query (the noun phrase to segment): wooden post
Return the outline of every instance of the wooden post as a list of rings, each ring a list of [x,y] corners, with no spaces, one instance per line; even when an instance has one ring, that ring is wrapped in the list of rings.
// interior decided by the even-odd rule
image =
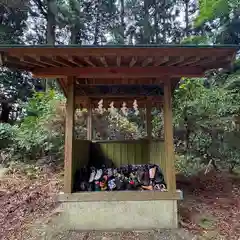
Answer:
[[[176,192],[176,178],[175,174],[174,155],[173,132],[172,111],[172,103],[171,88],[171,84],[170,79],[164,83],[164,141],[165,149],[166,173],[166,178],[167,188],[169,192]]]
[[[72,184],[73,186],[72,179],[72,170],[73,150],[74,129],[74,125],[75,101],[75,95],[74,97],[75,85],[74,78],[70,77],[69,76],[67,83],[68,83],[67,90],[66,114],[65,138],[65,150],[64,171],[64,192],[67,193],[71,193],[72,191]]]
[[[92,106],[91,99],[89,99],[88,102],[88,111],[87,126],[87,140],[91,140],[90,141],[92,140]]]

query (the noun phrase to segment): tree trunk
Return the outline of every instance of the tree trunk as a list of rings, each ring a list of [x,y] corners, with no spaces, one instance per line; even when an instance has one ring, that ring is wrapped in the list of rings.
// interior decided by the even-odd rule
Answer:
[[[92,44],[97,45],[98,45],[99,36],[100,30],[101,21],[100,20],[100,12],[101,4],[101,0],[98,0],[97,3],[96,18],[95,28],[94,37],[94,43]]]
[[[54,45],[55,43],[55,35],[56,23],[54,11],[55,3],[56,5],[55,0],[48,0],[47,3],[47,13],[46,18],[47,22],[46,39],[46,43],[50,45]],[[46,79],[45,82],[45,89],[46,93],[48,91],[50,87],[50,82],[48,81],[52,81]]]
[[[56,23],[55,16],[54,12],[55,0],[48,0],[47,3],[47,25],[46,40],[47,44],[54,45],[55,43],[55,35]]]
[[[124,0],[120,0],[121,9],[120,13],[121,29],[121,34],[120,32],[121,36],[121,43],[124,44],[125,40],[125,20],[124,22],[125,11]]]
[[[159,43],[159,35],[158,20],[158,5],[157,0],[153,0],[154,10],[154,26],[155,38],[155,42],[158,43]]]
[[[162,9],[161,7],[162,22],[162,44],[165,44],[167,41],[167,37],[166,32],[167,34],[166,23],[166,14],[167,16],[166,11],[166,5],[165,1],[167,0],[163,0]]]
[[[5,123],[9,123],[9,118],[11,110],[11,108],[9,104],[10,103],[4,102],[2,102],[1,105],[1,109],[2,109],[0,117],[0,122]]]
[[[143,43],[147,44],[148,43],[150,42],[150,31],[149,16],[149,0],[144,0],[144,17],[143,32]]]
[[[188,37],[189,37],[189,0],[185,0],[184,3],[185,1],[185,36]]]

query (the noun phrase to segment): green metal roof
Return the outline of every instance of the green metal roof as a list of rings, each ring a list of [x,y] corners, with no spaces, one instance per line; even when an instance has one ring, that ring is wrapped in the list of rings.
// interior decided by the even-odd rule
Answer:
[[[69,45],[51,45],[47,44],[33,45],[28,45],[12,44],[14,45],[8,44],[0,44],[0,48],[54,48],[103,48],[230,48],[239,49],[240,47],[239,45],[228,44],[222,45],[221,44],[217,45],[206,45],[186,44],[147,44],[127,45],[75,45],[77,44]]]

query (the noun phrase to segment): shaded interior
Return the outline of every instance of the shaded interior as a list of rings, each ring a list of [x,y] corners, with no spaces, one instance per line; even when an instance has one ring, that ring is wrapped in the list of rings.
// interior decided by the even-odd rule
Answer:
[[[78,181],[78,174],[80,174],[79,170],[83,167],[87,167],[88,171],[87,174],[90,175],[90,167],[101,168],[104,164],[107,168],[110,167],[120,167],[121,165],[132,164],[144,164],[151,163],[159,165],[165,177],[166,168],[165,170],[164,149],[164,141],[160,140],[152,141],[146,140],[112,141],[98,141],[94,142],[86,140],[74,140],[74,152],[72,166],[73,192],[76,192]]]

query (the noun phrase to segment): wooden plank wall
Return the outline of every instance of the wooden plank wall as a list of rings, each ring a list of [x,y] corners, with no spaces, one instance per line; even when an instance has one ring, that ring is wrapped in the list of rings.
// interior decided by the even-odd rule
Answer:
[[[153,141],[149,144],[148,140],[137,140],[135,141],[115,141],[109,142],[99,141],[98,144],[100,144],[102,150],[104,155],[113,161],[116,166],[118,167],[125,164],[144,164],[149,163],[149,156],[148,152],[150,147],[150,159],[151,157],[150,163],[158,164],[161,168],[165,175],[165,168],[166,166],[164,158],[165,157],[164,152],[164,141],[160,140],[156,141]],[[72,168],[73,168],[72,173],[73,178],[74,178],[76,171],[81,167],[87,164],[89,157],[90,141],[84,140],[74,140],[74,150]]]
[[[79,169],[88,163],[89,155],[89,151],[90,141],[84,140],[74,140],[74,148],[72,164],[72,175],[73,179],[74,179],[76,172]]]
[[[127,141],[105,142],[100,143],[101,147],[106,156],[107,156],[111,159],[112,159],[116,166],[119,166],[125,164],[142,164],[149,163],[149,157],[148,152],[150,147],[150,163],[154,163],[160,165],[163,171],[164,174],[165,172],[164,149],[164,142],[162,141],[153,141],[149,144],[147,140],[140,140],[138,141]]]

